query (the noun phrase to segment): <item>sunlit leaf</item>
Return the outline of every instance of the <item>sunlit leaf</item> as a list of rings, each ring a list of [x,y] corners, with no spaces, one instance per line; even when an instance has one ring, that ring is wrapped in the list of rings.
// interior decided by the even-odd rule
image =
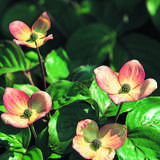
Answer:
[[[151,98],[146,98],[136,103],[135,108],[134,110],[129,113],[128,113],[126,122],[128,133],[128,142],[118,150],[118,156],[122,159],[126,160],[130,158],[131,156],[135,157],[135,160],[138,159],[153,159],[158,160],[160,157],[159,149],[160,141],[160,136],[156,136],[160,134],[160,107],[160,97],[149,97]],[[126,152],[131,153],[133,154],[126,154]]]
[[[35,92],[41,90],[39,89],[35,86],[34,86],[27,84],[14,84],[13,87],[14,88],[20,89],[21,90],[28,94],[30,96]]]
[[[14,128],[11,126],[4,124],[4,122],[0,121],[0,146],[1,150],[4,150],[4,153],[0,155],[0,159],[3,159],[3,157],[8,157],[8,159],[16,156],[16,157],[23,154],[27,151],[28,146],[30,142],[31,137],[31,133],[29,128],[21,129]]]
[[[43,156],[41,150],[35,146],[33,146],[33,147],[29,149],[25,155],[23,156],[22,160],[37,160],[38,159],[39,160],[43,160]]]
[[[158,0],[147,0],[146,3],[147,8],[153,22],[157,28],[158,29],[160,30],[160,21],[159,23],[160,15],[160,1]]]
[[[69,63],[69,59],[66,52],[62,49],[57,49],[59,50],[52,50],[47,56],[45,62],[45,66],[47,74],[49,78],[52,83],[58,80],[66,78],[69,74],[68,63]]]

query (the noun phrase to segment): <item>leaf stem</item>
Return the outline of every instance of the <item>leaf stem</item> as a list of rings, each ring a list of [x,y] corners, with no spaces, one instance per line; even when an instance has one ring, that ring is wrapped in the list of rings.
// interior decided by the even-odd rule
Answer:
[[[30,127],[35,139],[37,138],[37,135],[33,124],[30,124]]]
[[[24,72],[24,74],[28,79],[29,80],[31,85],[34,86],[34,84],[31,76],[31,72],[30,71],[28,72]]]
[[[35,49],[37,49],[38,57],[40,64],[41,68],[41,72],[43,80],[44,86],[44,90],[46,90],[47,86],[46,85],[45,74],[43,64],[41,58],[40,51],[38,47]],[[37,44],[36,43],[36,45],[37,45]]]
[[[115,122],[117,122],[120,114],[120,111],[122,107],[123,103],[120,103],[118,110],[116,114]]]

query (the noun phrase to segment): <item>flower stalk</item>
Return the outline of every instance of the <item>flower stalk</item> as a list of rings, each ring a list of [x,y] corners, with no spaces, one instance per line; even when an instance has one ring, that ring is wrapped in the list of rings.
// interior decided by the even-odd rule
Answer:
[[[38,47],[35,49],[37,49],[38,57],[40,64],[41,72],[43,80],[44,85],[44,89],[45,91],[47,87],[45,78],[45,74],[43,64],[41,58],[40,51]],[[36,43],[36,42],[35,41],[35,43]]]
[[[36,132],[33,124],[30,124],[30,128],[32,132],[35,139],[37,138],[37,133]]]
[[[116,114],[115,123],[117,122],[119,117],[120,113],[123,103],[120,103],[118,110]]]

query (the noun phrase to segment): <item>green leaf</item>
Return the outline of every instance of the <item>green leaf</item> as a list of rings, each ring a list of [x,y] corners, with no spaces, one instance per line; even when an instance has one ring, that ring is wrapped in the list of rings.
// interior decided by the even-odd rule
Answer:
[[[39,65],[39,62],[37,53],[33,51],[30,51],[26,53],[25,54],[26,59],[27,67],[28,70],[33,68],[38,65]],[[41,58],[42,60],[42,57]]]
[[[2,17],[1,24],[1,29],[3,34],[7,36],[10,36],[11,38],[11,33],[9,31],[9,24],[14,21],[17,20],[23,21],[24,22],[28,25],[31,26],[39,15],[40,15],[40,11],[36,8],[36,6],[29,2],[26,2],[22,1],[24,2],[14,3],[8,7],[7,8],[4,13],[4,16]],[[30,16],[27,15],[30,14]]]
[[[143,151],[142,151],[135,145],[134,144],[129,138],[127,138],[125,143],[122,147],[117,150],[116,150],[119,160],[131,160],[129,159],[134,160],[147,160],[147,159],[144,155]]]
[[[135,150],[141,155],[141,159],[150,159],[159,160],[160,156],[159,146],[160,146],[160,136],[156,136],[160,134],[160,118],[159,120],[160,114],[160,97],[150,97],[142,100],[138,101],[135,104],[135,109],[129,113],[128,113],[127,117],[126,122],[128,133],[128,139],[130,142],[129,147],[125,142],[125,145],[117,151],[119,157],[121,157],[120,160],[123,156],[123,159],[129,159],[129,154],[126,154],[126,150],[128,152],[134,153],[135,160],[139,158],[137,153],[137,156]]]
[[[94,74],[93,71],[95,67],[96,66],[89,65],[85,65],[87,66],[81,66],[77,68],[74,70],[73,71],[69,76],[68,79],[71,81],[78,81],[82,83],[88,87],[90,87],[91,84],[94,78]]]
[[[70,152],[71,148],[71,146],[69,147],[71,144],[72,138],[76,135],[76,131],[77,123],[81,120],[87,119],[87,118],[95,120],[95,113],[94,111],[88,104],[84,103],[73,103],[56,111],[49,122],[49,130],[48,128],[49,134],[49,145],[52,151],[60,154]]]
[[[25,71],[26,67],[26,63],[24,54],[22,50],[21,50],[19,46],[18,46],[14,43],[10,41],[4,41],[0,43],[0,75],[5,73],[12,72],[21,71]]]
[[[160,1],[158,0],[147,0],[146,3],[147,8],[153,22],[157,28],[158,29],[160,30],[160,26],[159,28],[160,24],[159,20],[160,18]]]
[[[101,64],[104,60],[107,54],[111,52],[112,52],[113,46],[115,42],[116,35],[115,32],[111,31],[106,25],[99,23],[96,24],[86,25],[75,32],[70,38],[67,43],[67,53],[68,53],[70,58],[75,61],[75,60],[80,64]]]
[[[38,160],[36,159],[41,160],[43,160],[43,156],[41,150],[35,146],[33,146],[33,147],[28,150],[30,151],[26,151],[28,152],[23,156],[22,160]]]
[[[1,157],[6,157],[10,156],[10,157],[18,155],[17,156],[19,155],[14,152],[17,152],[21,154],[25,153],[27,149],[30,142],[31,137],[31,133],[29,128],[21,129],[14,128],[11,126],[4,124],[1,120],[0,122],[0,148],[5,151],[4,153],[0,155],[0,159],[4,159]]]
[[[57,109],[63,107],[61,106],[67,105],[76,101],[84,100],[88,100],[90,97],[90,93],[87,87],[82,84],[79,82],[72,82],[64,80],[60,80],[62,81],[56,81],[58,82],[54,83],[47,88],[47,91],[50,95],[52,97],[53,105],[52,104],[53,109]]]
[[[53,153],[48,157],[48,159],[52,158],[50,159],[60,159],[62,156],[59,154]]]
[[[159,50],[160,52],[160,47],[159,42],[153,39],[143,35],[137,34],[130,34],[122,37],[118,40],[113,52],[113,57],[111,60],[111,62],[113,66],[116,70],[118,72],[124,63],[125,63],[129,60],[133,59],[137,59],[143,66],[145,71],[146,78],[152,78],[156,80],[158,84],[159,82],[160,84],[160,79],[157,79],[158,76],[159,78],[160,68],[159,61],[160,57]],[[159,95],[160,91],[159,87],[158,89],[155,90],[154,94]]]
[[[14,84],[13,87],[14,88],[20,89],[21,90],[28,94],[30,96],[35,92],[39,91],[41,89],[39,89],[35,86],[34,86],[27,84]]]
[[[103,115],[109,106],[111,102],[110,97],[109,99],[108,94],[101,89],[99,87],[97,84],[96,80],[95,79],[92,83],[90,88],[91,96],[97,103],[98,104],[100,113],[99,113],[101,118],[102,114]]]
[[[45,66],[47,74],[52,83],[58,80],[62,79],[67,78],[68,74],[69,76],[69,72],[68,65],[69,59],[66,52],[62,49],[61,48],[57,50],[52,50],[51,53],[48,54],[45,61]]]
[[[44,159],[47,159],[49,153],[48,142],[48,128],[47,127],[43,129],[39,135],[38,133],[38,137],[36,139],[36,146],[41,149],[41,150],[43,154]]]

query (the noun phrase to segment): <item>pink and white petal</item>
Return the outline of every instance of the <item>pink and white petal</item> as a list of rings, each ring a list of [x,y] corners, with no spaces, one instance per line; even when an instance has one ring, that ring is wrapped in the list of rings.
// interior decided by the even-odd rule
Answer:
[[[53,39],[53,35],[51,34],[47,36],[44,41],[45,42],[51,39]]]
[[[29,127],[28,123],[28,119],[25,119],[19,116],[14,115],[9,113],[2,113],[1,117],[4,122],[4,123],[14,126],[12,127],[20,128],[24,128]]]
[[[76,133],[77,135],[81,135],[84,136],[85,140],[89,142],[91,142],[95,139],[97,138],[99,129],[97,123],[95,121],[88,119],[84,120],[83,120],[79,122],[77,126]]]
[[[106,66],[101,66],[97,68],[94,71],[95,76],[98,86],[104,91],[110,94],[117,94],[121,88],[121,87],[118,81],[118,78],[115,72],[112,72],[114,71],[110,68]]]
[[[28,102],[30,108],[33,110],[34,110],[38,113],[48,113],[50,110],[52,106],[52,101],[51,97],[47,92],[41,91],[36,91],[38,92],[34,92],[30,98],[29,100],[29,104]]]
[[[50,29],[51,25],[49,17],[47,13],[48,12],[43,12],[42,14],[38,19],[33,25],[32,27],[32,31],[34,31],[44,33],[48,31]]]
[[[129,84],[131,88],[133,88],[143,83],[145,77],[145,73],[143,67],[139,62],[140,61],[135,60],[131,60],[124,64],[120,70],[118,78],[119,78],[119,81],[121,85],[125,84]]]
[[[73,138],[73,142],[72,147],[83,157],[87,159],[92,159],[95,155],[96,152],[95,151],[91,149],[90,144],[91,143],[86,142],[83,137],[84,136],[76,136]]]
[[[14,42],[18,45],[27,45],[28,43],[24,41],[16,40],[18,39],[13,39]]]
[[[115,155],[115,150],[114,149],[104,148],[102,147],[98,149],[94,158],[92,159],[95,160],[113,160]]]
[[[39,113],[36,112],[36,110],[32,110],[32,116],[28,119],[28,123],[29,125],[38,120],[46,115],[46,113],[45,112]]]
[[[122,102],[132,101],[136,101],[137,100],[133,97],[132,97],[128,94],[112,94],[114,95],[110,94],[107,96],[116,104],[120,104]]]
[[[20,41],[15,39],[13,40],[17,45],[25,45],[31,48],[37,48],[44,44],[44,39],[36,40],[36,43],[34,41],[28,41],[28,42]],[[36,44],[37,43],[37,44]]]
[[[129,94],[130,94],[130,97],[131,95],[134,99],[138,100],[143,98],[151,94],[157,87],[157,82],[153,79],[148,79],[144,81],[144,83],[135,88],[131,90]]]
[[[111,124],[108,124],[104,126],[100,129],[99,135],[102,146],[102,147],[107,148],[117,149],[121,147],[124,143],[127,137],[127,130],[125,125],[122,125],[115,123]]]
[[[11,23],[10,22],[9,29],[10,31],[13,36],[18,40],[22,41],[26,41],[26,40],[30,39],[31,34],[31,30],[24,22],[20,21],[15,21]]]
[[[5,92],[3,96],[3,100],[5,108],[7,109],[8,113],[18,115],[23,115],[24,110],[28,108],[28,103],[29,97],[24,91],[14,88],[7,87],[5,90]]]

